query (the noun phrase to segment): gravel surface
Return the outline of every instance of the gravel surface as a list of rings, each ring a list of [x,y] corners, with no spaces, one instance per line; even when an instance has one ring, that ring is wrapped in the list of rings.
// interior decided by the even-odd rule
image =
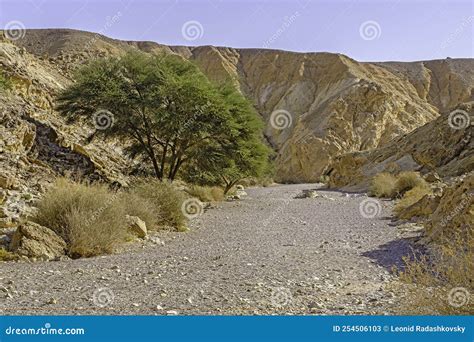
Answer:
[[[304,190],[318,188],[314,183],[249,189],[243,200],[220,203],[190,223],[191,231],[186,233],[159,233],[150,240],[136,243],[123,253],[87,259],[46,262],[11,262],[0,264],[0,309],[3,314],[143,314],[149,315],[224,314],[396,314],[397,298],[388,286],[393,277],[390,273],[391,266],[399,264],[401,256],[409,252],[409,242],[399,238],[397,229],[390,224],[391,201],[379,201],[381,210],[374,219],[369,207],[363,216],[360,211],[360,204],[368,199],[364,195],[318,190],[320,197],[295,199]],[[164,241],[164,245],[152,243],[157,236]]]

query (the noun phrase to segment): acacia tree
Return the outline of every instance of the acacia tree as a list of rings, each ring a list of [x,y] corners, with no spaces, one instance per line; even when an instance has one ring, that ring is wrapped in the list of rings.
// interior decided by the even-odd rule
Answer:
[[[99,134],[129,138],[132,142],[127,151],[133,159],[139,156],[150,162],[157,178],[174,180],[183,164],[199,165],[199,172],[210,172],[214,176],[226,180],[225,184],[235,184],[235,180],[245,174],[249,174],[248,168],[257,167],[259,163],[251,158],[261,158],[267,151],[261,140],[256,139],[259,129],[257,116],[248,102],[238,93],[225,86],[222,91],[212,85],[195,65],[177,56],[169,55],[152,56],[140,53],[131,53],[119,58],[109,58],[95,61],[78,71],[76,82],[58,96],[58,111],[73,121],[83,117],[109,121],[98,123]],[[104,117],[96,113],[108,113],[112,118]],[[206,164],[206,170],[201,169]]]
[[[202,157],[196,158],[196,162],[189,166],[186,174],[188,178],[195,182],[215,185],[223,185],[225,194],[237,183],[244,178],[253,177],[258,178],[271,172],[271,168],[269,158],[271,154],[269,149],[263,142],[262,131],[263,125],[251,103],[246,99],[230,85],[221,86],[220,93],[228,107],[232,120],[232,128],[230,132],[230,139],[220,144],[210,144],[200,151]]]

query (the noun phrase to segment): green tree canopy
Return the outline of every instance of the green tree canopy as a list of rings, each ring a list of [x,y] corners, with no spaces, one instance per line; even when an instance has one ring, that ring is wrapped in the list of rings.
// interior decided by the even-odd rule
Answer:
[[[134,158],[140,156],[151,163],[157,178],[174,180],[183,165],[194,165],[188,169],[193,169],[201,175],[220,179],[227,184],[243,177],[259,173],[263,164],[267,163],[268,150],[261,140],[261,123],[251,104],[239,93],[229,86],[219,88],[210,83],[195,65],[177,56],[164,54],[155,56],[139,53],[130,53],[120,58],[110,58],[94,61],[79,71],[75,82],[58,97],[58,111],[73,121],[81,117],[91,118],[99,134],[129,138],[133,142],[127,151]]]

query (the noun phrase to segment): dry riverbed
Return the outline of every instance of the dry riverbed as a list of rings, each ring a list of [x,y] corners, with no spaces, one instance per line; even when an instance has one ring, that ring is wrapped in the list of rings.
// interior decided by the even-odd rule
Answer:
[[[239,201],[220,203],[190,223],[191,231],[186,233],[161,233],[157,235],[166,243],[162,245],[148,241],[137,244],[127,252],[95,258],[49,262],[10,262],[0,264],[0,309],[2,314],[156,314],[160,315],[195,314],[396,314],[397,299],[389,285],[394,276],[390,272],[392,265],[400,265],[401,257],[409,253],[410,246],[407,240],[400,239],[397,229],[390,221],[391,201],[380,201],[381,210],[373,219],[360,213],[360,204],[368,197],[323,190],[317,190],[321,197],[297,199],[302,190],[318,188],[314,183],[247,189],[248,196]]]

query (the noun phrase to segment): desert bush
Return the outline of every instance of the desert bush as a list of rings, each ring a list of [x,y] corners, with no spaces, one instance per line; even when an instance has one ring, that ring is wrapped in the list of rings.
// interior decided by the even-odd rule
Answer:
[[[416,187],[424,188],[428,186],[425,180],[421,177],[419,173],[411,171],[406,171],[400,173],[397,177],[395,185],[396,196],[401,197],[408,191]]]
[[[175,188],[172,184],[154,179],[147,179],[135,183],[130,191],[130,193],[149,202],[155,209],[153,210],[159,210],[159,214],[157,217],[156,225],[163,226],[173,227],[179,230],[184,229],[186,222],[186,218],[181,207],[185,198],[184,193]]]
[[[209,202],[222,201],[224,198],[224,191],[222,188],[215,186],[211,187],[194,185],[189,187],[185,190],[190,196],[198,198],[201,202]]]
[[[0,261],[11,261],[16,260],[18,259],[18,255],[15,254],[8,251],[3,248],[0,248]]]
[[[397,203],[394,208],[394,212],[398,215],[404,210],[417,202],[423,198],[423,197],[431,192],[430,186],[426,183],[421,183],[410,190],[406,192],[403,196]]]
[[[128,235],[125,218],[126,212],[125,207],[120,199],[119,194],[111,192],[105,185],[91,185],[80,183],[75,183],[65,179],[59,179],[38,203],[38,210],[33,220],[39,224],[48,227],[54,231],[67,242],[69,254],[74,257],[88,257],[112,252],[118,244],[126,240]]]
[[[7,90],[11,88],[11,82],[0,70],[0,92],[3,91]]]
[[[401,290],[406,294],[401,303],[401,310],[407,314],[419,314],[466,315],[472,315],[474,311],[474,302],[468,298],[470,294],[474,293],[474,234],[472,229],[462,232],[458,232],[448,237],[444,237],[443,241],[436,245],[436,251],[430,258],[425,255],[405,259],[405,268],[400,273],[400,279],[403,285]]]
[[[162,214],[159,207],[155,206],[152,202],[144,198],[133,192],[129,191],[126,191],[119,194],[118,200],[123,202],[120,204],[125,208],[126,214],[132,216],[137,216],[146,223],[147,230],[156,230],[160,228],[160,223],[162,220]]]
[[[389,173],[379,173],[373,177],[369,190],[369,195],[377,197],[390,198],[394,197],[396,193],[395,185],[397,180],[395,176]]]

